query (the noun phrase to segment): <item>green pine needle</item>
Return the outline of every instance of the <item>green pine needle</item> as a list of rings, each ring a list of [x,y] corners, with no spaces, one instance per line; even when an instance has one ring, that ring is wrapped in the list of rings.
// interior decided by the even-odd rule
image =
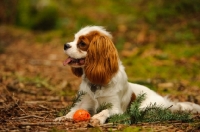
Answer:
[[[72,99],[72,104],[68,106],[60,111],[59,111],[57,115],[60,116],[66,115],[70,110],[70,109],[76,105],[77,103],[81,101],[82,97],[82,96],[86,94],[87,93],[83,91],[79,91],[76,96]]]
[[[111,116],[108,120],[108,122],[116,123],[125,124],[133,124],[131,122],[131,118],[129,114],[130,113],[125,112],[124,114],[116,114]]]
[[[110,117],[108,121],[109,122],[124,124],[130,124],[148,122],[152,122],[161,121],[159,122],[168,121],[177,121],[188,122],[192,121],[192,119],[190,114],[191,113],[182,111],[172,112],[168,109],[170,108],[164,108],[161,106],[157,106],[155,102],[155,104],[151,104],[144,109],[139,109],[140,105],[141,105],[142,101],[144,101],[146,94],[140,94],[136,99],[131,105],[129,109],[123,114],[117,114]]]
[[[86,94],[87,93],[83,91],[79,91],[75,97],[73,98],[71,107],[74,107],[76,104],[77,103],[81,101],[82,97],[82,96]]]
[[[113,103],[107,103],[105,102],[101,104],[100,105],[97,109],[97,111],[96,109],[97,113],[101,112],[103,110],[107,109],[111,109],[113,105],[111,104]]]
[[[135,101],[131,104],[130,109],[129,108],[127,112],[130,114],[131,118],[131,120],[135,123],[138,121],[142,120],[141,119],[142,114],[140,109],[139,108],[143,100],[144,102],[146,94],[142,94],[138,95],[138,96]]]

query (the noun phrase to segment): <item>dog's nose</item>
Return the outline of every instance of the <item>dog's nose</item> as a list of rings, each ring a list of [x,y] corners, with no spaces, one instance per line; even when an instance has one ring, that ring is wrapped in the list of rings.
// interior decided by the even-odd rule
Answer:
[[[64,50],[66,50],[72,47],[68,44],[64,44]]]

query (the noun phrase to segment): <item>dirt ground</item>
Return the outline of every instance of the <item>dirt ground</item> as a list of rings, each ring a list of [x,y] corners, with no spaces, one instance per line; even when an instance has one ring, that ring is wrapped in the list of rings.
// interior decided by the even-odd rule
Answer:
[[[53,119],[58,116],[58,112],[69,104],[77,89],[80,82],[80,78],[75,77],[71,72],[69,67],[65,67],[61,64],[66,58],[63,52],[63,45],[61,43],[60,39],[56,39],[46,42],[40,42],[35,39],[34,33],[26,32],[4,26],[0,26],[0,45],[1,50],[0,59],[0,125],[0,131],[62,131],[95,131],[122,130],[126,128],[128,129],[126,125],[114,124],[107,124],[97,127],[93,127],[87,122],[75,123],[72,121],[58,122],[54,122]],[[200,131],[200,115],[197,114],[193,117],[198,121],[193,123],[173,122],[167,122],[163,123],[159,122],[155,123],[148,123],[132,125],[132,127],[141,131]],[[198,88],[193,87],[188,94],[186,90],[184,93],[188,95],[181,99],[183,101],[188,101],[188,97],[193,94],[197,95],[200,91]],[[200,103],[199,96],[196,98],[192,96],[189,101]],[[177,96],[173,96],[175,99]]]

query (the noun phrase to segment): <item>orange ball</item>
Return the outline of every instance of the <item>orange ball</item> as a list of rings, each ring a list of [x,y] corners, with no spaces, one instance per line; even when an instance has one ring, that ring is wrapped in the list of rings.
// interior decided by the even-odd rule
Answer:
[[[77,122],[82,121],[86,121],[90,119],[90,113],[89,115],[88,111],[81,109],[80,109],[76,111],[73,116],[73,120]]]

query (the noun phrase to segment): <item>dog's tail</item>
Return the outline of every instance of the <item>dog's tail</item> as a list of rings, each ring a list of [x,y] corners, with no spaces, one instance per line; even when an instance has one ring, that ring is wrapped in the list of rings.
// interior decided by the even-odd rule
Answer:
[[[194,103],[188,102],[172,102],[172,107],[169,109],[172,111],[189,111],[193,113],[200,113],[200,105]]]

